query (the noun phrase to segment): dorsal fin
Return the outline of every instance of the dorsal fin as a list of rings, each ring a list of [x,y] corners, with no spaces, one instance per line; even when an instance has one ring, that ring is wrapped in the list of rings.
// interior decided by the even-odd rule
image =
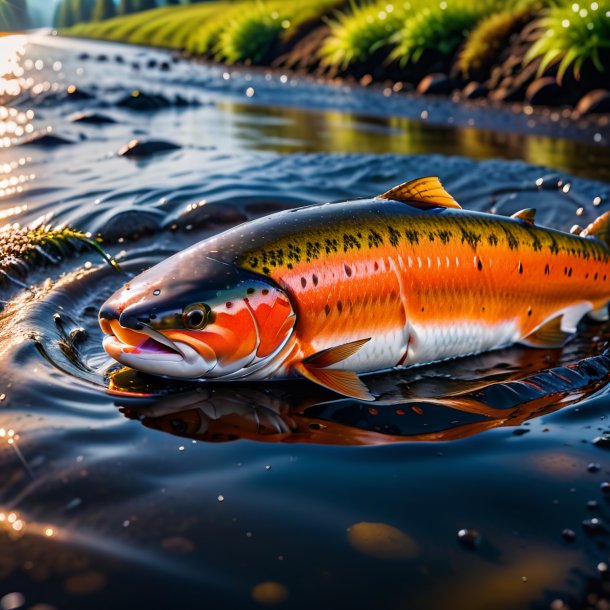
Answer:
[[[514,213],[510,218],[522,220],[529,223],[534,225],[536,210],[532,208],[527,208]]]
[[[401,184],[378,196],[379,198],[403,202],[418,207],[440,207],[461,209],[461,207],[449,193],[443,187],[438,177],[430,176],[417,179]]]
[[[593,236],[598,238],[610,246],[610,212],[605,212],[596,219],[596,220],[585,228],[580,234],[581,237]]]

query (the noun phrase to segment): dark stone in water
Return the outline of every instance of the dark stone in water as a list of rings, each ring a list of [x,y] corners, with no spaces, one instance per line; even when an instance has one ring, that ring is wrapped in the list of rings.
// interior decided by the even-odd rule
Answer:
[[[91,112],[84,112],[76,115],[72,118],[73,123],[74,122],[98,125],[107,124],[114,124],[117,122],[112,118],[102,114]]]
[[[602,482],[600,486],[600,490],[605,494],[609,494],[610,492],[610,483],[608,482]]]
[[[30,136],[20,141],[18,145],[24,146],[28,146],[32,145],[46,147],[53,147],[73,144],[74,142],[60,136],[54,135],[45,131],[38,131],[40,132],[35,132]]]
[[[598,447],[605,449],[610,449],[610,436],[608,435],[597,436],[593,441],[593,444]]]
[[[588,93],[581,98],[576,107],[577,114],[584,115],[602,113],[610,113],[610,91],[603,89],[596,89]]]
[[[77,59],[80,60],[86,60],[90,58],[90,56],[88,53],[84,52],[77,55]]]
[[[593,473],[598,473],[601,468],[600,464],[596,463],[589,463],[587,467],[588,472]]]
[[[516,436],[522,436],[530,432],[530,430],[523,428],[520,428],[513,430],[513,435]]]
[[[104,54],[99,54],[96,59],[100,62],[104,62],[108,61],[108,56]]]
[[[139,158],[151,156],[158,153],[174,151],[179,149],[182,147],[169,141],[157,140],[143,141],[136,139],[134,139],[118,151],[116,155],[132,158]]]
[[[444,73],[433,73],[424,77],[419,83],[417,87],[417,92],[421,94],[426,94],[447,95],[455,88],[454,81],[451,79]]]
[[[147,61],[147,67],[149,68],[153,68],[157,66],[157,60],[153,58],[152,58]]]
[[[598,535],[607,531],[600,519],[593,517],[595,518],[589,519],[585,519],[582,523],[584,530],[590,535]]]
[[[118,63],[123,64],[124,62],[124,58],[122,56],[118,55],[116,55],[115,58],[115,62]]]
[[[133,91],[130,95],[125,96],[118,101],[116,105],[120,107],[138,111],[146,111],[155,110],[168,107],[172,105],[172,103],[166,96],[145,93],[140,91]]]
[[[466,99],[477,99],[485,97],[488,93],[488,90],[486,86],[476,81],[472,81],[466,85],[462,91],[462,96]]]
[[[87,92],[72,85],[66,89],[66,99],[73,101],[78,101],[94,99],[93,95]]]
[[[528,87],[525,94],[525,100],[533,105],[543,105],[552,106],[556,105],[562,90],[557,83],[555,78],[549,76],[535,79]]]
[[[170,62],[164,61],[159,64],[159,69],[162,71],[169,71],[171,68]]]

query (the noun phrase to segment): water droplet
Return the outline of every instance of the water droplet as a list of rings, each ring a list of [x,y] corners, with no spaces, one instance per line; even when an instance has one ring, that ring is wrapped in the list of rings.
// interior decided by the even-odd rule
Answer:
[[[25,598],[23,594],[19,592],[14,592],[4,595],[0,600],[0,607],[3,610],[15,610],[23,606],[25,602]]]
[[[608,482],[602,482],[600,486],[600,491],[601,489],[602,493],[606,494],[610,493],[610,483]]]
[[[593,202],[592,202],[594,206],[599,206],[601,203],[601,197],[597,196],[593,199]]]
[[[158,296],[162,293],[161,292],[160,289],[156,289],[153,291],[153,295]]]
[[[220,502],[224,502],[225,499],[223,495],[219,495],[217,499],[219,503]]]
[[[563,539],[569,542],[571,542],[575,541],[576,537],[576,535],[574,531],[568,528],[567,528],[562,531],[562,535]]]
[[[469,528],[465,528],[458,531],[458,540],[464,545],[469,547],[474,548],[479,545],[481,541],[481,537],[478,531]]]
[[[608,564],[604,562],[600,562],[599,564],[598,562],[597,568],[600,573],[604,573],[608,571]]]
[[[246,90],[246,96],[249,97],[253,97],[255,93],[255,89],[252,87],[248,87]]]
[[[268,464],[266,465],[265,466],[265,470],[270,471],[272,468],[273,467],[269,464]]]

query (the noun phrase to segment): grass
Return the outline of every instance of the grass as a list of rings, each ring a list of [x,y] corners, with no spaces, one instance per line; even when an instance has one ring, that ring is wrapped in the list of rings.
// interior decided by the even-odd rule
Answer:
[[[570,68],[576,78],[580,78],[581,70],[586,63],[592,63],[598,71],[603,72],[604,68],[601,52],[610,50],[610,0],[599,0],[584,3],[562,0],[558,0],[545,11],[544,16],[538,20],[538,28],[539,38],[531,47],[526,57],[529,62],[541,57],[539,75],[551,66],[558,64],[557,79],[560,83]]]
[[[350,12],[341,12],[330,23],[331,33],[320,51],[321,58],[324,65],[345,69],[352,64],[365,62],[379,50],[391,44],[392,39],[403,26],[409,12],[415,10],[421,0],[414,0],[414,2],[394,3],[387,0],[366,4],[352,4]]]
[[[444,56],[449,55],[455,51],[458,46],[476,26],[482,20],[493,12],[498,6],[499,2],[488,0],[443,0],[434,6],[423,8],[412,16],[408,17],[403,26],[396,34],[394,38],[396,46],[391,55],[392,59],[397,61],[403,66],[409,63],[417,63],[427,51],[432,51]]]
[[[467,38],[458,58],[457,65],[460,73],[467,77],[491,64],[500,53],[508,38],[531,14],[532,10],[530,6],[523,4],[500,12],[490,14],[481,20],[471,32]]]
[[[308,0],[304,2],[290,3],[279,0],[268,1],[256,0],[237,0],[164,7],[94,23],[78,24],[65,32],[69,35],[103,39],[143,45],[185,50],[195,55],[215,57],[229,63],[250,62],[259,64],[273,46],[296,35],[300,27],[311,20],[320,19],[329,11],[342,4],[344,0]]]
[[[24,277],[31,265],[46,263],[55,263],[64,256],[76,250],[77,244],[84,244],[98,253],[112,266],[118,270],[118,264],[101,247],[98,243],[83,233],[69,228],[63,228],[53,229],[49,227],[40,227],[33,229],[8,224],[0,228],[0,281],[15,273]]]

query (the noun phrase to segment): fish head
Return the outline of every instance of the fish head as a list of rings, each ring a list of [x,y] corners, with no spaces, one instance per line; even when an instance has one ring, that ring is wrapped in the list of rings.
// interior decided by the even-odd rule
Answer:
[[[189,256],[179,253],[137,276],[107,300],[99,311],[99,323],[105,335],[103,347],[110,356],[127,367],[157,375],[192,379],[209,378],[246,377],[272,363],[292,334],[295,317],[288,295],[269,278],[207,256]]]

